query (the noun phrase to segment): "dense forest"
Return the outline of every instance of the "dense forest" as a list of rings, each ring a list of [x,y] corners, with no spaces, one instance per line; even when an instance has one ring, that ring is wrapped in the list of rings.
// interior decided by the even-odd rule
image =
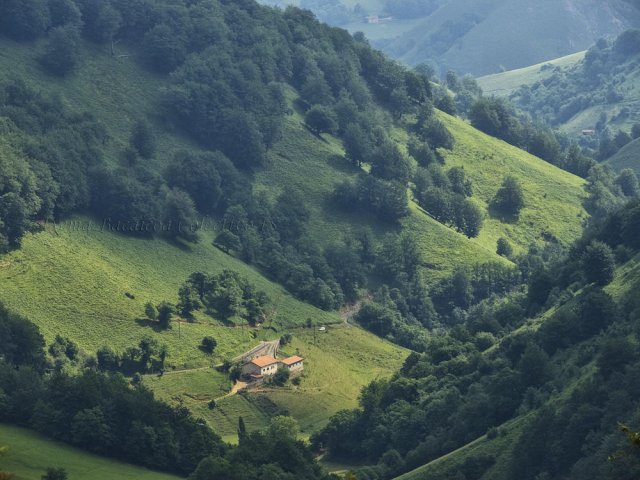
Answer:
[[[365,37],[321,24],[308,10],[266,8],[250,0],[1,0],[0,35],[23,46],[38,41],[37,66],[55,81],[73,78],[88,60],[87,45],[118,55],[121,50],[149,74],[164,81],[152,120],[142,113],[134,120],[126,145],[118,145],[94,113],[73,111],[60,97],[37,89],[18,76],[0,81],[0,253],[16,251],[29,233],[41,231],[47,223],[86,213],[114,232],[141,241],[159,239],[185,251],[207,238],[200,230],[201,218],[214,218],[219,226],[211,243],[229,259],[243,262],[286,289],[287,294],[329,312],[353,306],[353,323],[412,352],[394,378],[374,381],[361,392],[358,409],[338,413],[308,444],[299,440],[294,420],[277,416],[266,429],[249,433],[239,420],[237,446],[230,446],[185,408],[159,402],[141,379],[143,374],[164,374],[167,346],[148,335],[119,352],[106,345],[93,354],[81,351],[72,339],[59,335],[48,346],[35,324],[0,305],[0,420],[31,428],[49,437],[107,456],[201,480],[217,478],[279,480],[330,478],[313,458],[320,451],[334,459],[372,465],[352,473],[359,479],[389,479],[451,452],[482,436],[499,438],[501,425],[518,417],[527,418],[510,454],[508,479],[632,479],[640,467],[634,455],[607,464],[600,459],[625,447],[616,422],[637,426],[638,304],[632,294],[617,299],[606,287],[640,247],[639,181],[633,171],[614,172],[596,161],[603,157],[530,120],[504,101],[484,96],[474,80],[451,72],[440,82],[425,65],[409,70],[371,47]],[[438,111],[467,118],[474,127],[585,179],[584,207],[592,217],[582,238],[570,246],[548,233],[527,249],[514,248],[507,237],[492,240],[492,261],[457,268],[428,279],[417,233],[400,226],[416,207],[464,240],[477,239],[488,221],[476,192],[483,187],[446,157],[457,144]],[[290,186],[274,195],[253,188],[256,176],[269,166],[269,153],[282,138],[284,121],[299,113],[306,133],[321,142],[335,141],[344,147],[344,163],[357,173],[336,185],[325,201],[337,213],[375,221],[384,234],[362,226],[325,245],[311,235],[311,208],[302,191]],[[146,304],[142,324],[166,333],[176,315],[190,323],[206,315],[228,326],[261,324],[275,300],[233,269],[214,274],[192,270],[179,280],[175,298]],[[520,180],[506,171],[488,206],[490,218],[513,225],[531,200]],[[596,46],[587,57],[601,74],[622,50],[631,55],[638,36],[632,32],[610,44]],[[181,135],[197,148],[177,150],[159,170],[151,166],[166,130]],[[454,480],[479,478],[499,459],[481,454],[450,475]],[[405,11],[439,2],[386,2],[385,8]],[[210,355],[216,348],[216,339],[205,336],[199,349]],[[406,149],[391,135],[395,128],[407,136]]]
[[[0,330],[3,339],[0,350],[0,421],[24,425],[48,436],[97,453],[118,458],[159,470],[175,472],[197,480],[224,478],[238,480],[264,478],[287,480],[328,478],[314,461],[308,447],[298,440],[295,421],[284,417],[275,418],[268,431],[249,433],[239,430],[239,446],[231,448],[185,409],[174,409],[154,399],[153,394],[141,384],[131,385],[122,375],[101,373],[94,358],[87,358],[80,373],[73,375],[55,371],[45,354],[43,338],[36,327],[27,320],[0,307]],[[64,355],[75,359],[73,348],[64,350]]]
[[[373,382],[361,393],[359,410],[341,412],[312,440],[316,448],[326,449],[336,457],[378,464],[355,473],[361,479],[391,478],[447,454],[485,434],[491,439],[501,434],[498,427],[514,417],[528,417],[511,453],[506,478],[635,479],[640,469],[640,460],[636,454],[606,463],[605,458],[625,450],[626,438],[618,431],[618,422],[637,425],[639,412],[634,400],[640,387],[637,378],[639,364],[637,323],[638,305],[633,291],[616,301],[605,288],[612,280],[616,265],[623,265],[639,248],[640,205],[636,199],[602,221],[595,223],[569,251],[532,253],[523,265],[536,265],[527,282],[527,289],[492,297],[459,310],[455,323],[444,335],[430,337],[425,353],[412,352],[395,378]],[[475,456],[447,478],[479,478],[498,460],[493,456]],[[473,290],[468,280],[465,288],[447,297],[473,299]],[[541,323],[529,321],[548,309],[552,313]]]

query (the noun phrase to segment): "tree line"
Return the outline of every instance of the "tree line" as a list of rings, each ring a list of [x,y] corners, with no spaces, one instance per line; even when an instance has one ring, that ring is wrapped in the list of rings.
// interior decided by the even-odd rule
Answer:
[[[532,251],[518,262],[528,288],[512,290],[509,283],[488,282],[490,290],[467,290],[457,287],[465,283],[463,272],[435,290],[452,289],[441,298],[451,302],[449,328],[427,338],[427,349],[409,355],[399,373],[390,380],[376,380],[361,392],[358,409],[338,413],[323,430],[311,438],[316,448],[327,449],[334,457],[375,464],[354,472],[356,479],[391,479],[448,453],[486,434],[489,439],[511,434],[501,424],[531,411],[531,416],[514,442],[503,478],[632,478],[640,464],[638,454],[629,455],[624,461],[606,462],[607,456],[624,449],[626,440],[618,431],[617,422],[637,424],[640,412],[632,399],[640,385],[637,381],[640,356],[637,345],[637,299],[632,292],[616,301],[602,288],[613,280],[614,270],[637,253],[638,200],[632,202],[595,224],[567,251],[549,244],[544,251]],[[453,465],[444,478],[480,478],[498,458],[473,456],[463,465]],[[377,318],[370,326],[378,330],[392,324],[394,312],[387,307],[368,305],[360,312],[361,319]],[[567,397],[557,396],[583,374],[586,365],[594,366],[584,382]],[[517,329],[546,310],[550,312],[538,330]],[[432,301],[436,311],[442,308],[438,300]]]
[[[222,477],[237,480],[260,478],[291,480],[295,478],[328,479],[306,445],[298,439],[295,422],[288,418],[276,418],[267,430],[242,435],[238,448],[226,444],[200,420],[195,418],[183,407],[173,408],[157,400],[142,382],[129,382],[121,374],[105,373],[101,358],[86,357],[74,374],[54,369],[50,358],[46,355],[44,339],[35,325],[0,305],[0,329],[3,341],[0,347],[0,421],[31,428],[48,437],[97,454],[108,456],[154,469],[186,475],[193,479],[211,480]],[[78,349],[65,339],[58,338],[48,347],[52,356],[66,355],[76,357]],[[61,473],[55,469],[49,469],[53,476]]]

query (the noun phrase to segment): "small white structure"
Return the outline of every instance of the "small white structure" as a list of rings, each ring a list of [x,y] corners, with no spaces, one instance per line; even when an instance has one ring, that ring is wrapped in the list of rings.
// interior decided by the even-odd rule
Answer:
[[[304,368],[304,358],[297,356],[293,356],[284,359],[279,362],[283,367],[287,369],[292,373],[297,373],[301,372]]]

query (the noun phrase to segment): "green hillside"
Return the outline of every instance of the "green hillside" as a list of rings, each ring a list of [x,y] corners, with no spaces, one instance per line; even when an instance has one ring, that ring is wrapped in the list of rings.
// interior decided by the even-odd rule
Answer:
[[[623,147],[614,155],[605,162],[617,171],[620,171],[627,168],[633,169],[638,174],[640,174],[640,139],[636,139]]]
[[[529,114],[536,120],[557,129],[590,148],[598,148],[598,139],[582,135],[583,130],[597,130],[598,137],[602,137],[606,126],[610,130],[604,144],[614,139],[618,131],[631,132],[632,126],[640,121],[640,105],[638,95],[640,87],[636,30],[631,29],[612,39],[599,41],[586,52],[560,58],[551,62],[480,78],[478,82],[488,94],[509,98],[518,107]],[[603,149],[603,160],[611,156],[610,149]],[[621,141],[617,138],[614,143]]]
[[[28,430],[6,425],[0,425],[0,443],[8,447],[8,451],[0,460],[0,469],[11,472],[15,474],[15,480],[40,480],[48,467],[63,468],[67,471],[70,479],[85,480],[108,480],[121,479],[144,480],[177,480],[179,477],[149,470],[87,453],[47,439]]]
[[[429,356],[456,323],[470,358],[477,359],[475,342],[498,343],[498,330],[488,336],[462,325],[475,303],[522,288],[522,274],[510,258],[529,252],[529,246],[569,245],[579,238],[586,219],[584,181],[508,144],[475,130],[465,121],[429,108],[430,83],[344,33],[318,24],[309,16],[296,10],[286,13],[226,1],[213,4],[225,12],[224,41],[208,49],[195,46],[169,76],[149,64],[149,37],[141,50],[131,41],[98,44],[78,39],[82,60],[64,80],[47,75],[38,59],[50,37],[23,43],[0,38],[0,161],[14,169],[7,184],[23,196],[30,222],[0,254],[0,302],[36,325],[47,341],[49,366],[74,376],[91,375],[98,369],[125,373],[119,388],[145,395],[138,381],[170,406],[185,407],[199,420],[188,428],[208,427],[228,442],[237,444],[239,416],[250,433],[266,429],[275,417],[290,416],[299,424],[301,437],[312,440],[338,412],[357,408],[361,390],[372,382],[384,384],[396,375],[410,353],[402,344]],[[461,205],[475,207],[485,223],[480,231],[470,235],[436,220],[410,196],[417,165],[439,171],[444,178],[458,166],[472,186]],[[293,336],[280,354],[304,356],[305,374],[282,387],[264,386],[237,394],[221,365],[265,340],[276,340],[285,333]],[[166,232],[154,235],[124,235],[105,227],[105,219],[118,214],[125,218],[208,219],[197,239]],[[489,206],[508,174],[521,183],[525,204],[517,217],[499,218]],[[366,179],[383,186],[357,208],[338,205],[338,187]],[[163,329],[144,308],[166,301],[178,307],[171,328]],[[404,210],[388,217],[376,210],[374,203],[392,192],[398,193]],[[147,337],[168,348],[161,369],[142,353]],[[348,153],[348,128],[362,131],[367,154],[358,159]],[[246,304],[253,294],[250,287],[267,295],[266,307],[250,321]],[[231,270],[249,282],[249,287],[219,285],[211,277]],[[155,152],[145,155],[133,139],[141,129],[156,138]],[[46,202],[59,193],[61,205],[78,182],[78,203],[66,209]],[[89,401],[69,418],[76,426],[86,415],[102,420]],[[55,348],[68,339],[81,349],[76,358],[61,357]],[[185,24],[197,29],[198,6],[185,1]],[[208,292],[184,282],[195,272],[207,273]],[[105,345],[118,354],[111,368],[94,355]],[[432,158],[430,163],[408,154],[418,138]],[[46,192],[44,168],[50,160],[57,192]],[[47,433],[80,446],[85,431],[65,436],[54,431]],[[214,353],[208,356],[199,346],[208,335],[217,341]],[[497,255],[497,240],[507,239],[515,255]],[[380,172],[394,155],[402,161],[400,171]],[[244,215],[249,220],[245,231],[226,222]],[[261,33],[250,41],[257,52],[248,52],[242,33]],[[37,415],[20,420],[44,432]],[[181,472],[193,472],[192,460],[182,457]],[[148,450],[140,453],[144,465],[156,465]],[[17,179],[29,166],[33,170],[23,186]],[[133,36],[137,29],[126,22],[121,30]],[[162,27],[154,40],[167,47]],[[209,180],[203,187],[198,178],[179,179],[182,173]],[[382,317],[378,323],[364,315],[371,310]],[[138,371],[125,368],[126,362],[143,365]],[[426,111],[430,127],[420,126]],[[173,19],[170,7],[160,13]],[[320,128],[310,114],[320,115]],[[60,222],[43,221],[58,215]],[[126,435],[128,424],[116,433]]]
[[[605,4],[592,0],[572,0],[563,4],[552,0],[539,1],[534,4],[526,1],[485,0],[479,1],[468,0],[460,1],[443,0],[404,2],[389,0],[306,0],[260,0],[266,4],[283,6],[291,4],[311,9],[322,21],[345,28],[352,32],[362,31],[373,45],[395,58],[412,65],[428,62],[435,64],[442,73],[449,69],[475,75],[483,75],[535,65],[547,59],[564,56],[589,47],[599,38],[618,34],[626,28],[636,26],[640,20],[637,9],[622,0],[618,0]],[[380,22],[368,22],[367,16],[379,16]]]
[[[308,376],[299,388],[261,393],[273,406],[266,412],[256,398],[236,396],[222,399],[217,410],[209,411],[207,401],[222,396],[229,387],[224,378],[210,370],[169,373],[161,379],[149,378],[148,383],[163,399],[183,402],[229,440],[234,438],[238,415],[242,415],[251,429],[265,426],[272,415],[283,408],[299,421],[307,435],[323,426],[331,415],[342,409],[354,407],[359,389],[377,376],[387,376],[397,369],[406,353],[358,329],[331,329],[322,358],[308,332],[296,330],[311,317],[316,325],[341,323],[339,316],[298,301],[282,287],[266,279],[257,270],[211,246],[216,231],[201,231],[201,242],[179,247],[163,239],[137,239],[102,230],[100,220],[87,216],[77,216],[25,238],[21,248],[0,258],[0,287],[5,305],[36,322],[49,342],[58,334],[71,338],[89,355],[105,344],[119,352],[138,343],[143,336],[150,335],[169,348],[168,364],[176,370],[207,367],[251,348],[260,339],[275,339],[284,331],[294,331],[294,346],[310,359]],[[326,134],[321,138],[310,133],[293,103],[298,94],[292,89],[286,91],[294,114],[286,117],[281,138],[270,150],[268,166],[254,173],[254,190],[275,199],[285,187],[295,186],[304,194],[310,213],[309,234],[324,246],[363,227],[371,228],[376,238],[398,230],[413,232],[418,240],[427,279],[433,281],[443,278],[457,268],[490,261],[507,262],[495,254],[496,239],[506,236],[520,252],[549,233],[568,244],[577,237],[586,215],[580,204],[584,197],[581,180],[523,152],[476,131],[460,120],[439,115],[457,141],[453,152],[444,152],[448,167],[463,165],[475,187],[475,197],[484,210],[508,171],[522,180],[528,204],[517,222],[508,224],[487,216],[480,238],[472,239],[441,225],[413,203],[410,215],[402,221],[401,228],[355,214],[337,212],[327,204],[335,186],[346,178],[354,178],[359,171],[345,160],[340,140]],[[157,120],[158,94],[167,82],[142,68],[128,56],[113,58],[106,49],[83,43],[84,62],[75,76],[57,81],[44,74],[33,56],[38,46],[0,40],[0,80],[20,77],[42,91],[57,95],[73,111],[91,110],[104,124],[111,140],[105,145],[109,163],[117,164],[133,124],[142,113],[164,132],[159,137],[158,154],[148,166],[159,171],[179,149],[200,150],[194,143]],[[192,272],[218,273],[226,269],[237,271],[269,295],[273,331],[228,328],[219,322],[198,314],[195,322],[181,322],[166,332],[157,332],[142,320],[145,302],[176,301],[178,288]],[[214,357],[207,357],[197,347],[205,335],[213,335],[219,343]],[[403,150],[408,138],[403,129],[394,129],[393,136]],[[314,362],[332,366],[333,376],[325,376]],[[347,353],[353,341],[359,353]]]
[[[508,97],[520,87],[524,85],[531,85],[537,82],[546,80],[551,76],[555,68],[565,68],[570,67],[584,59],[586,51],[582,51],[558,58],[522,68],[484,76],[477,78],[477,82],[483,90],[484,95],[503,97]]]
[[[475,190],[474,194],[488,212],[488,206],[499,187],[506,172],[520,180],[523,186],[526,205],[515,223],[506,223],[489,215],[477,241],[489,250],[493,249],[498,238],[505,237],[521,248],[525,248],[532,242],[540,242],[547,234],[551,234],[563,242],[570,242],[580,236],[583,222],[588,216],[583,207],[582,202],[585,197],[583,180],[506,143],[483,134],[459,119],[441,113],[441,118],[454,134],[457,142],[453,150],[445,153],[447,165],[463,167],[473,181]]]

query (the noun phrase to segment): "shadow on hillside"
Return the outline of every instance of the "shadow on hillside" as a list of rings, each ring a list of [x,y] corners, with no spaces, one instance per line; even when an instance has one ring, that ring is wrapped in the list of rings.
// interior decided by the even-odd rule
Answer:
[[[327,164],[333,168],[342,172],[352,174],[357,174],[363,170],[352,163],[348,161],[345,157],[338,155],[331,155],[327,161]]]
[[[186,253],[191,253],[192,251],[192,246],[187,242],[186,241],[179,238],[175,238],[166,236],[165,239],[168,244]]]
[[[519,219],[519,215],[509,214],[503,212],[498,209],[494,206],[490,205],[488,209],[489,217],[493,219],[497,219],[503,223],[510,224],[514,224],[518,223]]]
[[[323,136],[322,138],[322,134],[314,132],[311,128],[303,122],[301,122],[301,126],[305,129],[312,135],[322,142],[326,144],[329,144],[328,140],[326,140]]]
[[[134,321],[139,325],[139,326],[151,328],[157,333],[162,331],[162,329],[157,321],[151,320],[144,318],[139,318]]]

